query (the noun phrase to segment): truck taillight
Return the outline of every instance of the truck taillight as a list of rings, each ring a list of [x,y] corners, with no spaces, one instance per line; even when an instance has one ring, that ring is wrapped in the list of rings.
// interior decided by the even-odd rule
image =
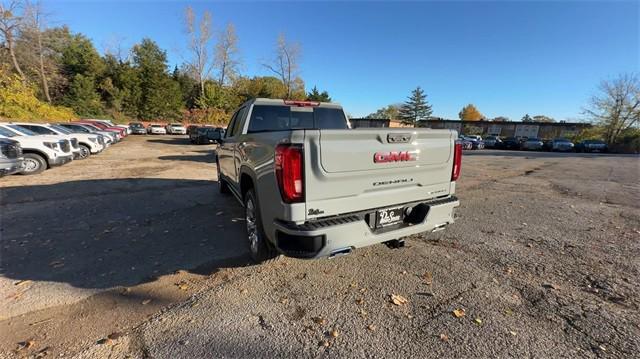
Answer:
[[[304,187],[303,168],[304,164],[303,159],[303,149],[301,145],[281,144],[275,148],[275,165],[276,177],[283,201],[286,203],[294,203],[304,201]]]
[[[453,168],[452,169],[451,181],[455,181],[459,178],[461,169],[462,155],[462,144],[458,142],[456,142],[454,148]]]

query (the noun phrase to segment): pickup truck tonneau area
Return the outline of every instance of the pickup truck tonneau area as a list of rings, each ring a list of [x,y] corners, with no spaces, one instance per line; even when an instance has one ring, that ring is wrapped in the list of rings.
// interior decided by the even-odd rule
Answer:
[[[253,259],[260,262],[274,258],[279,254],[301,258],[331,257],[349,253],[356,248],[378,243],[397,243],[403,237],[416,233],[439,230],[454,222],[454,208],[460,204],[455,196],[455,182],[460,174],[461,148],[456,142],[456,131],[418,128],[395,128],[351,129],[341,107],[336,104],[266,99],[254,99],[243,104],[233,116],[216,154],[220,191],[233,193],[245,206],[249,247]]]

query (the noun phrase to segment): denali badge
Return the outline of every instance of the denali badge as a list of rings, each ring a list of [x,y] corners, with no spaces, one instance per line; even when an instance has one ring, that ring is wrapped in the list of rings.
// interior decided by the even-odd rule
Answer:
[[[374,155],[374,163],[402,162],[405,161],[414,161],[418,158],[416,158],[417,151],[393,151],[389,152],[376,152]]]
[[[310,208],[308,211],[308,214],[309,216],[316,215],[324,214],[325,212],[323,210]]]

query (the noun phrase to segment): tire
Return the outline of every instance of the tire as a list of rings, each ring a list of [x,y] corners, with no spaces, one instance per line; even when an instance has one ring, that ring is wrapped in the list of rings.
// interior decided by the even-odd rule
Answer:
[[[264,232],[256,199],[253,189],[249,189],[245,195],[244,203],[245,205],[245,219],[247,230],[247,237],[250,255],[252,260],[257,264],[273,262],[279,258],[279,254],[272,246],[269,242]]]
[[[38,174],[44,171],[47,167],[47,161],[41,156],[37,154],[33,153],[25,153],[23,154],[25,169],[19,173],[25,175],[31,175]]]
[[[80,144],[79,147],[80,148],[80,152],[79,159],[85,159],[91,156],[91,151],[89,147],[83,144]]]

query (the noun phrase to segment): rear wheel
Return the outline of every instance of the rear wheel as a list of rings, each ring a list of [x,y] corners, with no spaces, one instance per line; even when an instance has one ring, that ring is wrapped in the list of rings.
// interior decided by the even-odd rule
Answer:
[[[254,193],[252,189],[249,189],[245,195],[245,215],[249,249],[252,260],[257,263],[271,262],[277,260],[279,256],[278,252],[274,249],[267,239],[263,229],[261,220]]]
[[[40,173],[47,168],[47,163],[45,159],[41,156],[37,154],[31,153],[23,153],[24,163],[24,169],[20,173],[24,175],[31,175]]]
[[[90,148],[87,146],[83,144],[81,144],[79,145],[80,151],[79,159],[84,159],[88,158],[91,154]]]

